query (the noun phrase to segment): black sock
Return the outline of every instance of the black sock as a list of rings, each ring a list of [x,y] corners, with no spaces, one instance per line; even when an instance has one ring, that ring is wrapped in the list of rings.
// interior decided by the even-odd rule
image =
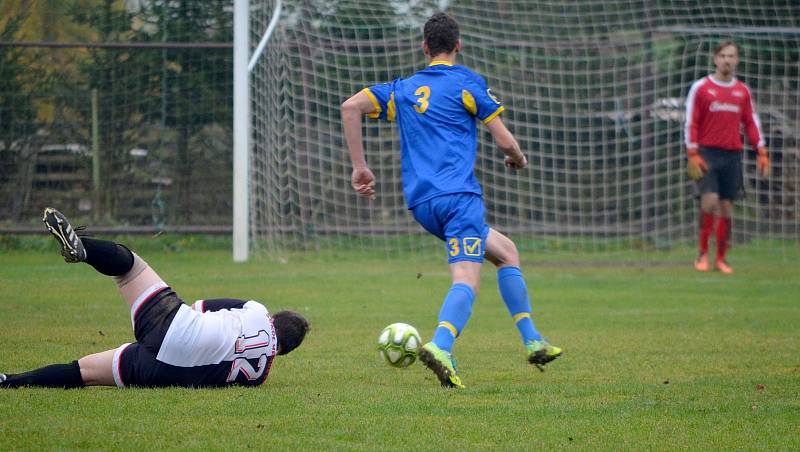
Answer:
[[[120,276],[126,274],[133,266],[134,260],[133,255],[129,249],[122,245],[109,241],[86,238],[81,238],[87,253],[87,257],[84,261],[95,268],[99,272],[108,276]]]
[[[85,386],[81,376],[79,365],[77,360],[69,364],[54,364],[20,374],[9,374],[4,382],[0,383],[0,388],[14,388],[26,386],[61,388],[77,388]]]

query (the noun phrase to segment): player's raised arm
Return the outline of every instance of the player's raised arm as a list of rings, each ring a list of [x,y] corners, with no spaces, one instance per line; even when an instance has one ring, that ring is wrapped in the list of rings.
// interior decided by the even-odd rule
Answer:
[[[506,166],[513,169],[519,169],[524,168],[527,164],[527,160],[520,147],[517,141],[499,117],[495,117],[486,124],[496,144],[506,156],[505,161]]]
[[[358,194],[368,197],[374,197],[375,193],[374,187],[375,183],[375,177],[368,167],[364,154],[362,132],[361,128],[363,115],[377,112],[376,106],[365,91],[361,91],[348,99],[341,105],[343,129],[353,169],[351,177],[351,184]]]

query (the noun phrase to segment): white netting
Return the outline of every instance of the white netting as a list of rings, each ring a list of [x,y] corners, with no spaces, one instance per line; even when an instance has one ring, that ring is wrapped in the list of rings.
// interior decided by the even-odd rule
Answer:
[[[734,240],[770,239],[784,248],[796,245],[799,234],[800,158],[796,139],[800,109],[799,79],[800,9],[793,0],[760,2],[756,7],[745,1],[640,1],[383,1],[306,1],[285,2],[280,24],[251,75],[253,134],[251,193],[251,228],[256,248],[274,253],[296,248],[339,246],[391,252],[427,248],[431,245],[405,208],[401,189],[398,135],[391,124],[366,119],[364,133],[368,161],[378,180],[378,198],[371,202],[356,197],[349,184],[350,166],[341,128],[340,103],[363,87],[409,75],[426,66],[420,47],[423,23],[439,7],[453,14],[461,26],[463,49],[458,61],[483,75],[508,109],[502,116],[528,156],[531,166],[517,175],[506,170],[486,131],[482,127],[476,170],[484,189],[489,224],[512,235],[520,247],[608,252],[671,247],[695,242],[697,205],[693,186],[685,175],[685,152],[682,145],[683,101],[692,82],[711,71],[711,47],[723,38],[733,38],[742,48],[737,76],[751,86],[773,159],[773,174],[767,182],[757,179],[749,143],[745,157],[746,198],[736,205]],[[275,3],[269,0],[252,5],[251,41],[255,46],[268,23]]]

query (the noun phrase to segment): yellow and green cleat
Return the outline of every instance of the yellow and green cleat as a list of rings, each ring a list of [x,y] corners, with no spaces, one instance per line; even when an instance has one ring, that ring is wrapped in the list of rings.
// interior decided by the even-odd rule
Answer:
[[[529,341],[525,344],[528,354],[528,362],[536,366],[540,371],[544,372],[543,366],[559,357],[564,351],[560,348],[549,344],[546,340],[542,339],[543,340],[533,340]]]
[[[420,349],[419,356],[420,360],[430,369],[435,373],[442,386],[454,388],[465,388],[457,374],[455,366],[455,361],[449,353],[441,349],[432,342],[429,342]]]

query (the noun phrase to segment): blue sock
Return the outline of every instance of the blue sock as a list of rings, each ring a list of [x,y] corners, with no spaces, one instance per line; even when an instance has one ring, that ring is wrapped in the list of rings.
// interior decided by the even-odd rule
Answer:
[[[503,267],[497,271],[497,277],[499,290],[508,310],[512,317],[520,333],[523,343],[526,343],[531,340],[542,340],[541,334],[536,329],[531,317],[531,308],[526,285],[519,267]]]
[[[451,352],[454,341],[460,335],[467,323],[471,314],[473,301],[475,297],[473,291],[468,285],[461,283],[452,285],[442,305],[438,319],[438,325],[433,338],[432,342],[444,351]]]

